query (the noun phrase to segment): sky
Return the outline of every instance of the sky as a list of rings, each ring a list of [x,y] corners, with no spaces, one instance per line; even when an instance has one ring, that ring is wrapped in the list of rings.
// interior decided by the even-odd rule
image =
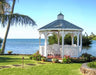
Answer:
[[[84,29],[83,33],[87,32],[89,36],[90,35],[92,31],[95,35],[96,33],[96,0],[19,0],[19,1],[17,0],[15,5],[14,12],[15,13],[17,13],[27,15],[30,17],[36,22],[37,26],[34,27],[30,26],[15,26],[15,25],[10,27],[10,32],[9,30],[8,38],[13,39],[18,38],[18,39],[20,38],[25,39],[29,38],[30,39],[39,38],[39,34],[38,29],[43,26],[57,19],[57,15],[61,12],[64,16],[64,19]],[[4,38],[5,33],[6,29],[6,26],[4,29],[1,25],[0,28],[0,37],[3,38]]]

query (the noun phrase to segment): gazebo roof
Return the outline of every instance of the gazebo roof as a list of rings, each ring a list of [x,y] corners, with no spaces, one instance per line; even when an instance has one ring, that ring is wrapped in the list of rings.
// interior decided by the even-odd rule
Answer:
[[[69,22],[63,19],[64,17],[64,16],[61,12],[59,15],[58,13],[58,17],[57,15],[58,19],[40,28],[39,31],[46,30],[79,30],[83,31],[83,29],[77,26],[76,25]]]

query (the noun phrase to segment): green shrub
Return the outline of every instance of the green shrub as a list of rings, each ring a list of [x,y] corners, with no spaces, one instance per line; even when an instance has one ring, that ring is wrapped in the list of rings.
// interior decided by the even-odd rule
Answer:
[[[93,55],[85,53],[80,56],[85,59],[86,62],[90,62],[91,60],[91,56]]]
[[[62,61],[64,63],[71,63],[71,60],[70,56],[65,55]]]
[[[52,61],[54,63],[58,63],[59,60],[55,58],[53,58]]]
[[[74,63],[80,63],[80,59],[78,58],[71,58],[71,62]]]
[[[42,56],[40,55],[38,51],[37,52],[33,54],[30,56],[29,55],[29,59],[40,61]]]
[[[85,56],[82,56],[78,58],[71,58],[71,62],[74,63],[83,63],[93,61],[95,61],[96,59],[96,57],[90,56],[90,61],[89,61],[88,57],[83,54]]]
[[[42,57],[41,60],[43,61],[47,61],[47,58],[46,57]]]
[[[96,61],[96,57],[92,56],[90,58],[91,61]]]
[[[96,68],[96,62],[91,62],[87,64],[90,68]]]

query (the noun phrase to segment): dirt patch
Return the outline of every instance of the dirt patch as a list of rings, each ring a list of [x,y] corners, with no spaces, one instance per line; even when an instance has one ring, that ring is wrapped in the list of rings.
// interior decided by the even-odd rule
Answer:
[[[0,69],[5,68],[12,68],[9,66],[0,66],[1,68]]]
[[[37,64],[28,64],[26,65],[34,66]]]
[[[2,69],[1,67],[0,69]]]
[[[23,65],[12,65],[16,67],[18,67]]]
[[[44,63],[38,62],[38,64],[46,64]]]

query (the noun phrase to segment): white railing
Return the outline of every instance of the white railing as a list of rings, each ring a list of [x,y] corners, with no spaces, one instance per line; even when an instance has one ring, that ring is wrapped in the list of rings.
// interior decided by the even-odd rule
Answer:
[[[72,46],[72,45],[64,45],[64,55],[70,55],[71,57],[78,57],[81,51],[81,47],[79,46],[79,48],[77,46]],[[47,46],[47,54],[49,54],[49,55],[61,55],[62,56],[62,45],[58,45],[59,44],[49,45]],[[45,54],[44,46],[40,46],[40,50],[39,51],[41,55],[43,55],[44,56]],[[78,50],[79,49],[79,50]]]

